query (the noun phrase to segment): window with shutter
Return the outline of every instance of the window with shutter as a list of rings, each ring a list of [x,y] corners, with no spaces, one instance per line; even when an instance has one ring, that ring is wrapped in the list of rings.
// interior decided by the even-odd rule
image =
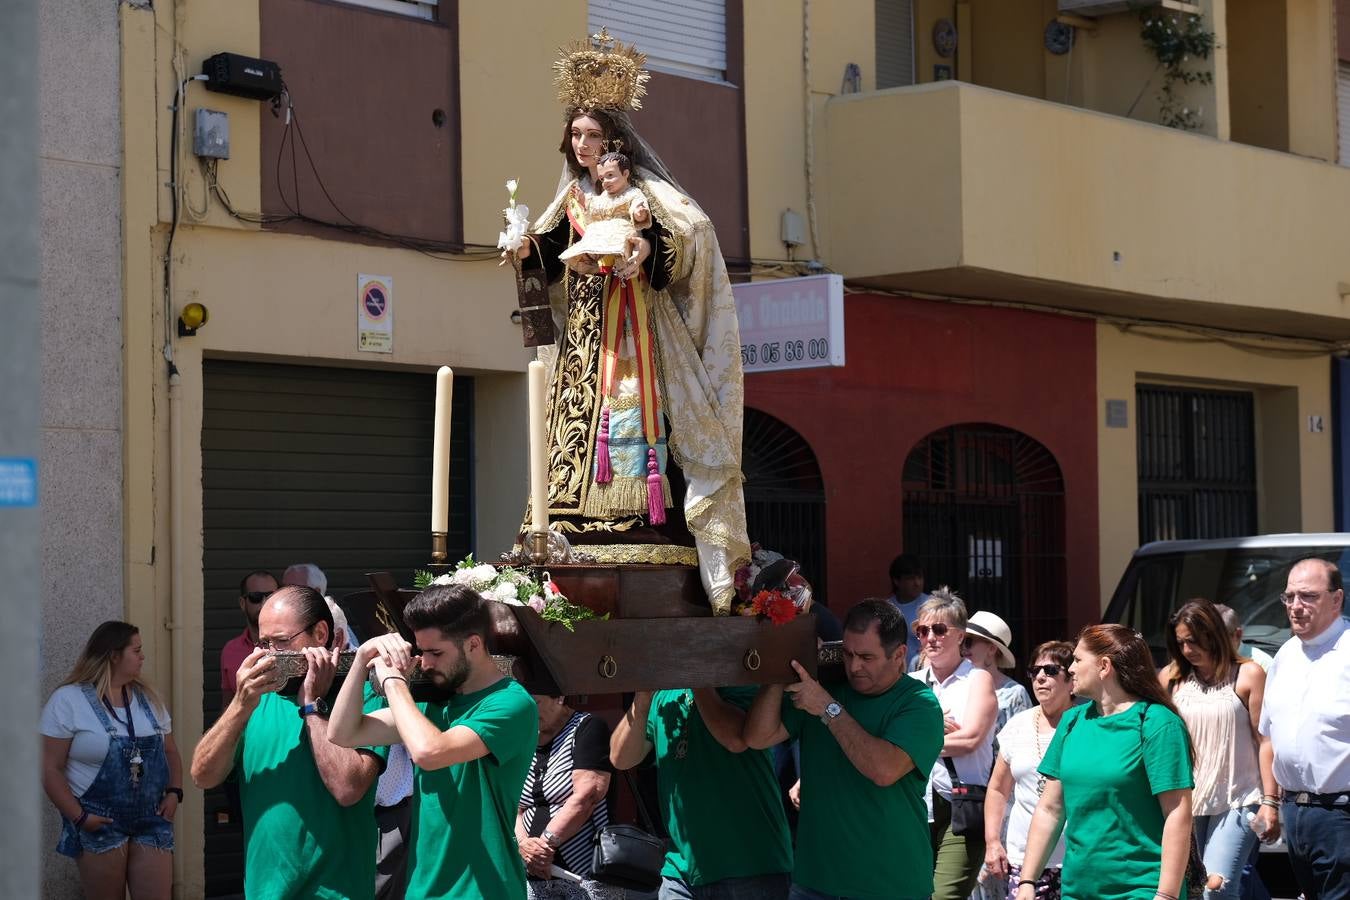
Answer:
[[[436,20],[436,10],[439,0],[338,0],[338,2],[389,12],[432,21]]]
[[[1338,115],[1339,163],[1343,166],[1350,166],[1350,64],[1340,62],[1338,72]]]
[[[913,0],[875,0],[875,13],[876,88],[881,89],[912,85],[914,81],[914,45]]]
[[[727,65],[726,29],[726,0],[590,0],[588,13],[589,33],[597,33],[603,27],[618,40],[633,44],[648,57],[648,65],[653,70],[684,76],[714,80],[725,80]]]

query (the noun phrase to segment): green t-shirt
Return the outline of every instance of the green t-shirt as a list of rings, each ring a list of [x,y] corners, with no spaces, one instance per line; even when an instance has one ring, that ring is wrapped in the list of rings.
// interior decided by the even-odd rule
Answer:
[[[791,841],[770,751],[746,750],[738,754],[726,750],[712,735],[699,714],[690,689],[658,691],[654,695],[646,725],[646,737],[654,746],[660,811],[670,839],[662,874],[696,887],[727,879],[789,872],[792,867]],[[719,688],[718,693],[726,702],[747,710],[757,690],[750,688]]]
[[[526,896],[526,874],[514,833],[515,814],[538,740],[538,710],[531,696],[514,679],[504,678],[471,694],[458,694],[445,703],[419,703],[419,709],[442,732],[461,725],[472,729],[487,746],[488,756],[436,770],[416,768],[406,896],[410,900],[429,898],[463,898],[467,900],[520,900]]]
[[[284,900],[288,898],[347,898],[371,895],[374,886],[377,831],[374,822],[374,782],[360,801],[349,807],[340,806],[321,779],[311,751],[304,723],[294,699],[271,693],[262,696],[236,746],[233,775],[239,783],[245,850],[245,895],[252,900]],[[365,711],[381,708],[385,702],[365,686]],[[379,757],[381,769],[387,756],[387,748],[361,748]]]
[[[934,693],[919,680],[902,676],[890,689],[880,695],[863,695],[845,683],[830,688],[835,699],[867,732],[904,750],[915,766],[890,787],[879,787],[855,768],[827,726],[818,718],[795,708],[785,695],[781,713],[787,732],[801,741],[801,810],[798,826],[794,883],[827,894],[874,900],[929,897],[933,889],[933,860],[924,794],[929,774],[944,741],[943,714]]]
[[[1186,730],[1181,719],[1165,707],[1138,700],[1131,708],[1104,718],[1094,703],[1070,709],[1059,725],[1038,769],[1044,776],[1061,780],[1066,821],[1062,889],[1063,900],[1151,900],[1158,887],[1164,819],[1156,794],[1193,787],[1192,766]]]

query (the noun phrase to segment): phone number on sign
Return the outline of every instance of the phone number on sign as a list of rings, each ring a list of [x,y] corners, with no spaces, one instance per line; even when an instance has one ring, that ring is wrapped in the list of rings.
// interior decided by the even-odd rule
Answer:
[[[760,344],[741,344],[741,353],[743,366],[776,364],[780,362],[794,362],[810,360],[824,360],[829,358],[829,341],[825,338],[807,340],[795,340],[767,342]]]

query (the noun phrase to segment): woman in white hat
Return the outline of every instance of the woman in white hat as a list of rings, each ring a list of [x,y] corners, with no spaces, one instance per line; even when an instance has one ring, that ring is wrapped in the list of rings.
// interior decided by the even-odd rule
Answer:
[[[966,654],[973,666],[989,672],[993,680],[998,706],[995,734],[1000,731],[1011,717],[1034,706],[1025,687],[1000,670],[1016,668],[1016,659],[1010,648],[1012,638],[1010,628],[1002,618],[990,612],[980,611],[969,617],[966,627],[968,646]]]
[[[990,612],[980,611],[970,616],[967,622],[965,655],[975,668],[987,671],[992,676],[998,708],[994,735],[999,735],[1012,717],[1033,707],[1031,698],[1025,687],[1000,670],[1015,668],[1016,660],[1011,648],[1011,629],[1002,618]],[[986,867],[982,867],[971,900],[1004,900],[1007,894],[1005,878],[990,879]],[[996,754],[999,749],[999,741],[995,740]]]

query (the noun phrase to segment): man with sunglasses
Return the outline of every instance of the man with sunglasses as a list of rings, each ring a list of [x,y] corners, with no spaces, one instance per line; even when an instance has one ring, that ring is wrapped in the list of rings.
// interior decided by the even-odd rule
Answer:
[[[1302,560],[1290,570],[1286,590],[1280,597],[1286,608],[1293,637],[1279,649],[1269,669],[1259,723],[1260,735],[1268,737],[1273,759],[1274,774],[1284,793],[1280,813],[1291,866],[1305,896],[1313,900],[1347,900],[1350,896],[1350,630],[1345,619],[1342,575],[1335,564],[1316,558]],[[1262,798],[1262,804],[1275,805],[1276,797]]]
[[[245,896],[282,900],[319,897],[371,897],[376,874],[375,781],[387,752],[385,747],[344,749],[327,741],[327,696],[333,684],[337,659],[332,615],[323,596],[309,587],[287,586],[272,593],[259,613],[259,643],[237,670],[237,690],[221,716],[197,744],[190,771],[198,788],[209,789],[232,777],[238,782],[243,814],[245,853]],[[292,699],[276,693],[282,683],[272,651],[302,651],[309,665],[297,698]],[[383,704],[367,688],[364,700],[370,711]]]
[[[258,626],[259,614],[264,602],[278,587],[278,582],[272,574],[264,570],[255,570],[244,576],[240,582],[238,606],[245,617],[246,623],[244,630],[221,649],[220,660],[222,707],[236,693],[236,672],[244,660],[258,645],[259,637]]]

